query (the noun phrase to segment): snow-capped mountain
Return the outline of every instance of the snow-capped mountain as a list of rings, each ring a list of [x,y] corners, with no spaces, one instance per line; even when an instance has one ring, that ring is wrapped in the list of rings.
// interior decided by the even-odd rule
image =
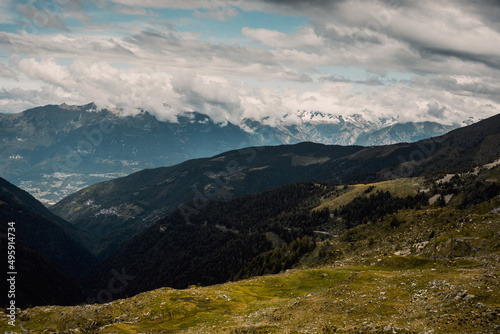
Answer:
[[[377,122],[374,123],[367,120],[360,114],[355,114],[346,116],[318,111],[299,110],[296,114],[301,119],[303,123],[307,123],[338,124],[343,124],[348,123],[362,125],[367,126],[372,125],[389,126],[397,123],[397,118],[379,118]]]
[[[396,118],[368,121],[361,114],[344,116],[314,111],[298,111],[292,122],[285,118],[276,125],[271,125],[265,120],[244,119],[240,124],[214,122],[209,116],[196,112],[182,112],[177,117],[177,122],[161,121],[145,110],[134,116],[121,116],[119,111],[100,110],[92,103],[82,106],[52,105],[30,109],[18,114],[0,114],[0,175],[33,194],[42,201],[52,203],[85,186],[129,174],[142,169],[174,165],[189,159],[212,156],[230,150],[251,146],[292,144],[307,141],[326,144],[370,146],[413,141],[443,134],[458,126],[449,126],[436,123],[398,123]]]
[[[411,142],[443,134],[460,126],[457,125],[451,126],[432,122],[420,122],[398,123],[398,117],[386,118],[380,118],[375,121],[369,121],[359,114],[345,116],[317,111],[298,111],[296,115],[301,122],[288,124],[285,120],[273,126],[267,125],[265,121],[257,121],[253,119],[243,119],[242,127],[253,134],[260,141],[266,143],[284,143],[291,144],[305,141],[309,141],[333,145],[356,145],[371,146],[391,144],[401,142]]]

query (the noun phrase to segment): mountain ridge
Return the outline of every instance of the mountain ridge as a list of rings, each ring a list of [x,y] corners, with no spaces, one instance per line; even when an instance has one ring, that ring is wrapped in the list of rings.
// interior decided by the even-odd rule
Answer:
[[[29,194],[6,181],[0,177],[0,223],[5,227],[10,222],[14,222],[16,226],[16,237],[20,238],[25,244],[74,279],[80,279],[89,272],[96,263],[96,259],[80,244],[80,240],[94,240],[84,231],[55,215]]]
[[[80,244],[78,238],[89,240],[94,239],[86,232],[56,216],[27,192],[0,178],[0,243],[1,252],[10,256],[1,256],[0,262],[3,268],[9,268],[9,272],[14,272],[15,296],[16,307],[25,307],[29,305],[72,305],[83,300],[85,293],[82,285],[84,277],[97,265],[97,259]],[[7,280],[2,280],[0,285],[4,291],[10,291],[7,287]],[[7,306],[7,298],[1,298],[2,306]]]
[[[101,270],[90,303],[95,305],[37,307],[19,310],[25,328],[35,331],[48,330],[56,332],[85,331],[104,333],[121,331],[131,333],[146,331],[184,333],[291,333],[300,332],[329,333],[390,332],[413,333],[434,332],[439,334],[469,332],[488,333],[498,328],[499,296],[498,284],[499,244],[496,238],[500,224],[499,208],[500,170],[497,163],[478,167],[477,171],[448,174],[444,171],[418,178],[345,186],[314,184],[294,184],[262,194],[249,195],[229,201],[213,201],[188,225],[177,212],[163,220],[131,242],[105,264],[105,268],[121,268],[123,287],[110,289],[108,269]],[[243,278],[208,286],[192,285],[185,289],[172,289],[171,275],[191,273],[183,284],[196,284],[201,277],[208,278],[229,268],[234,268],[242,265]],[[248,260],[253,254],[238,241],[244,234],[257,236],[261,232],[259,247],[271,248]],[[315,234],[291,241],[293,232]],[[191,232],[197,230],[205,242],[193,241]],[[433,204],[426,200],[431,197],[447,198]],[[197,263],[194,276],[188,261]],[[225,248],[219,241],[227,242],[237,241]],[[338,210],[327,211],[335,201]],[[189,232],[180,239],[171,237]]]
[[[98,231],[102,238],[98,249],[93,249],[94,254],[106,255],[120,246],[116,240],[126,240],[185,203],[198,198],[201,207],[208,199],[226,200],[247,194],[263,192],[286,184],[298,182],[326,182],[338,184],[371,182],[402,177],[411,177],[446,168],[463,168],[485,164],[499,157],[500,114],[469,127],[455,130],[446,135],[413,143],[373,147],[351,146],[334,146],[311,143],[250,148],[226,152],[213,157],[187,161],[176,166],[145,170],[101,184],[97,184],[81,190],[63,199],[52,207],[53,212],[84,229]],[[198,211],[196,207],[183,206],[187,214]]]
[[[161,121],[145,110],[139,110],[136,116],[124,115],[118,110],[99,109],[93,102],[82,106],[51,105],[29,109],[19,114],[0,114],[0,175],[33,194],[45,203],[53,204],[65,196],[91,184],[127,175],[142,169],[174,165],[190,159],[212,156],[230,150],[253,146],[292,144],[305,141],[344,145],[357,144],[368,145],[392,143],[396,141],[413,141],[444,133],[459,125],[449,126],[436,123],[426,127],[419,123],[411,124],[399,124],[397,132],[390,129],[397,124],[395,119],[369,122],[360,115],[345,117],[321,112],[302,112],[299,123],[287,123],[285,119],[272,126],[267,124],[266,120],[243,120],[239,125],[229,122],[217,123],[208,116],[198,112],[184,112],[177,114],[177,122]],[[330,119],[330,122],[320,121],[320,117]],[[386,129],[386,133],[379,133],[382,129]]]

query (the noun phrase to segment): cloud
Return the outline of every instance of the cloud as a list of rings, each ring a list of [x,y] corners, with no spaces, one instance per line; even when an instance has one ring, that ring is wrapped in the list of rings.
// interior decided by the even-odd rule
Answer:
[[[198,10],[209,10],[209,11],[226,8],[232,8],[247,11],[273,12],[288,15],[294,15],[298,16],[314,12],[320,12],[326,9],[333,9],[337,3],[341,3],[346,0],[332,0],[292,1],[280,0],[276,1],[258,0],[253,1],[241,0],[190,0],[188,1],[182,0],[109,0],[113,3],[133,7],[138,7],[156,9],[175,9]],[[212,18],[219,19],[217,17]]]
[[[224,78],[216,77],[202,76],[191,71],[181,71],[174,75],[171,82],[174,92],[178,94],[181,104],[187,107],[193,111],[198,111],[202,110],[216,121],[221,122],[228,120],[238,124],[241,120],[244,109],[240,102],[240,93],[238,86]]]
[[[52,87],[45,86],[37,90],[24,89],[18,88],[9,89],[1,88],[0,91],[0,110],[4,113],[17,113],[24,110],[38,106],[56,103],[62,103],[66,100],[70,103],[82,104],[82,100],[77,100],[71,99],[67,96],[65,97],[57,95]]]
[[[150,16],[158,16],[153,11],[144,9],[145,8],[120,5],[113,5],[110,9],[112,12],[128,15]]]
[[[203,10],[204,11],[196,10],[194,11],[193,16],[201,18],[209,18],[222,21],[226,21],[234,18],[240,15],[239,11],[236,8],[232,7],[214,7],[214,8]]]
[[[342,76],[339,76],[332,75],[328,76],[325,76],[320,78],[319,80],[325,82],[323,81],[339,82],[352,83],[371,86],[379,86],[383,85],[383,82],[379,80],[381,79],[379,77],[375,76],[370,77],[369,79],[363,80],[356,80],[348,79]]]
[[[4,110],[12,110],[22,105],[17,101],[25,101],[26,106],[54,103],[71,103],[82,104],[94,101],[98,106],[112,109],[121,108],[125,114],[138,113],[137,108],[142,108],[150,111],[162,120],[174,120],[178,113],[188,110],[206,113],[218,122],[230,121],[237,124],[244,118],[267,119],[268,123],[275,124],[284,120],[284,115],[288,115],[288,122],[298,121],[294,116],[297,110],[317,110],[345,115],[362,113],[368,119],[399,115],[401,121],[438,121],[448,123],[459,123],[474,111],[476,117],[484,117],[500,111],[500,101],[496,101],[486,94],[479,96],[473,93],[474,82],[464,82],[467,78],[442,77],[438,78],[421,78],[402,83],[379,85],[368,85],[362,94],[356,93],[355,82],[342,77],[330,78],[314,89],[301,90],[297,85],[285,89],[268,85],[255,85],[222,76],[203,75],[194,70],[180,70],[167,73],[156,67],[123,69],[113,67],[106,63],[78,60],[68,65],[61,65],[51,58],[38,61],[34,59],[22,59],[16,63],[23,74],[44,82],[39,91],[9,90],[4,89],[1,95]],[[434,87],[448,87],[445,91]],[[375,78],[367,80],[376,82]]]
[[[3,24],[13,24],[15,23],[15,19],[13,14],[12,5],[12,0],[7,0],[3,1],[0,1],[0,23]]]
[[[26,106],[51,103],[86,103],[93,101],[104,107],[123,108],[125,113],[136,113],[138,108],[148,109],[162,119],[174,119],[176,113],[185,110],[195,110],[206,113],[218,121],[228,120],[236,123],[246,116],[280,123],[286,113],[291,121],[299,121],[292,116],[298,110],[317,110],[342,114],[362,113],[368,118],[399,115],[401,120],[432,120],[458,123],[473,112],[479,117],[486,117],[500,111],[500,26],[497,21],[499,10],[492,0],[423,1],[357,0],[344,1],[216,0],[94,0],[108,15],[123,14],[139,17],[112,16],[116,21],[104,22],[85,8],[86,3],[78,0],[59,0],[60,6],[52,14],[56,20],[50,24],[63,32],[27,33],[0,31],[0,48],[2,52],[20,54],[12,58],[10,66],[0,65],[0,74],[8,84],[17,77],[22,83],[30,81],[30,89],[4,89],[2,104],[5,109],[21,108],[23,100]],[[256,11],[299,17],[309,20],[301,26],[290,26],[279,22],[262,26],[257,20],[239,30],[237,20],[222,23],[239,15],[250,20]],[[221,39],[210,35],[212,29],[189,29],[194,22],[220,27],[238,26],[238,30]],[[30,16],[51,14],[28,4],[16,8]],[[166,18],[160,9],[188,9],[185,17]],[[86,23],[81,26],[72,26],[70,16]],[[353,69],[362,69],[360,76],[352,74]]]
[[[464,7],[458,6],[454,1],[443,1],[438,3],[430,1],[421,1],[417,3],[401,2],[399,7],[390,7],[380,0],[365,5],[365,10],[349,15],[357,7],[356,2],[347,2],[339,7],[336,17],[343,16],[343,21],[364,31],[366,36],[377,36],[377,43],[371,43],[367,39],[360,42],[367,52],[382,48],[391,52],[399,66],[416,67],[411,65],[410,59],[418,61],[417,65],[423,73],[427,64],[432,65],[429,72],[433,72],[432,63],[445,63],[451,58],[457,59],[463,62],[474,62],[498,69],[500,57],[500,49],[496,47],[500,42],[500,32],[488,25],[479,17],[466,12]],[[324,26],[329,23],[322,22],[316,23]]]
[[[13,69],[6,65],[2,63],[0,63],[0,77],[9,78],[18,81],[18,79],[17,75]]]
[[[254,39],[255,41],[264,45],[276,48],[297,49],[322,46],[324,42],[320,37],[316,35],[313,29],[309,27],[302,28],[297,34],[289,35],[275,30],[263,29],[256,29],[245,27],[241,30],[244,36]]]
[[[111,2],[122,5],[133,7],[138,7],[158,9],[170,8],[173,9],[205,9],[226,7],[230,3],[233,1],[223,0],[192,0],[188,1],[182,0],[111,0]],[[237,1],[235,2],[239,3],[242,1]]]
[[[500,63],[500,31],[498,23],[492,23],[494,15],[488,14],[488,8],[492,7],[492,12],[499,13],[498,6],[494,6],[491,1],[474,1],[472,5],[465,1],[442,1],[438,3],[426,0],[417,2],[376,0],[370,2],[354,0],[352,1],[332,1],[327,5],[322,1],[260,1],[252,2],[255,7],[267,5],[283,12],[304,15],[310,19],[310,25],[315,31],[310,35],[320,43],[305,44],[301,45],[307,53],[320,56],[329,55],[328,59],[324,59],[323,66],[333,65],[340,66],[347,64],[365,66],[371,70],[382,74],[392,69],[402,71],[426,74],[444,71],[451,74],[458,70],[462,73],[472,73],[482,65],[498,70]],[[242,32],[247,36],[265,45],[278,48],[286,47],[293,48],[293,44],[286,45],[286,42],[295,39],[299,34],[287,34],[259,29],[255,29]]]
[[[47,83],[67,90],[75,84],[73,79],[67,68],[58,64],[54,58],[44,58],[40,63],[33,58],[28,59],[23,59],[16,62],[17,68],[30,78],[41,80]]]
[[[208,74],[255,78],[262,80],[311,81],[306,74],[301,73],[292,67],[278,61],[272,52],[246,46],[219,44],[213,44],[196,39],[196,35],[185,33],[177,33],[172,31],[144,30],[136,34],[122,38],[97,36],[93,37],[86,36],[48,35],[19,35],[0,32],[0,45],[15,52],[38,57],[64,57],[74,59],[98,59],[103,61],[128,63],[134,66],[146,66],[159,65],[163,70],[188,69],[196,69],[201,72]]]
[[[500,8],[498,0],[458,0],[464,12],[468,13],[472,13],[478,16],[485,25],[494,26],[496,31],[500,31],[500,22],[498,19],[500,16]]]
[[[39,9],[32,5],[17,4],[16,7],[24,16],[28,21],[38,27],[47,28],[51,28],[64,31],[69,31],[69,30],[64,21],[60,18],[58,14],[47,9]]]
[[[441,107],[438,102],[433,102],[435,103],[428,103],[427,106],[428,107],[427,114],[428,114],[435,117],[439,119],[441,119],[445,118],[446,113],[448,110],[449,109],[445,106],[443,106]]]
[[[82,2],[79,0],[56,0],[64,13],[80,21],[81,22],[88,23],[90,20],[90,18],[85,11]]]
[[[103,62],[89,62],[78,60],[69,65],[60,65],[52,58],[43,59],[39,61],[32,58],[19,60],[16,64],[19,70],[29,78],[43,81],[45,85],[40,92],[19,90],[3,90],[3,97],[8,100],[26,99],[30,105],[46,97],[51,103],[66,102],[70,95],[73,103],[87,103],[92,99],[98,106],[112,109],[121,108],[125,114],[133,114],[138,112],[136,108],[142,108],[150,111],[163,120],[175,120],[176,115],[184,110],[197,111],[202,111],[218,122],[233,121],[238,123],[243,112],[243,108],[240,103],[240,93],[238,84],[221,77],[209,76],[202,76],[193,71],[182,70],[170,75],[154,68],[137,70],[133,69],[126,70],[115,68]],[[166,109],[165,103],[171,107]]]

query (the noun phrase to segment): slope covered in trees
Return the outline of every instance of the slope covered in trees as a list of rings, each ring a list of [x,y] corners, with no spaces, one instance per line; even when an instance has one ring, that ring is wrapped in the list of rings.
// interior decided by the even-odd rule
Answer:
[[[479,170],[478,174],[460,175],[451,179],[451,185],[443,181],[443,174],[405,181],[409,186],[418,183],[428,191],[428,196],[447,196],[444,205],[418,203],[413,209],[391,210],[371,221],[346,230],[338,235],[317,238],[306,236],[281,245],[275,237],[268,237],[276,246],[248,260],[237,278],[261,274],[265,275],[235,282],[205,287],[194,286],[181,290],[162,288],[102,305],[85,305],[70,307],[40,307],[20,311],[26,329],[35,331],[69,332],[74,331],[103,333],[116,332],[233,333],[293,333],[298,332],[325,333],[393,332],[400,333],[488,333],[497,326],[500,293],[498,279],[500,245],[497,238],[500,227],[500,197],[494,195],[464,209],[457,208],[478,183],[491,186],[500,183],[500,167],[492,170]],[[333,196],[340,197],[350,189],[321,187],[308,184],[294,186],[297,196],[283,197],[277,209],[264,202],[258,205],[274,214],[283,209],[292,209],[294,202],[314,216],[308,208]],[[368,203],[388,195],[377,191],[387,187],[388,181],[369,185],[358,185],[370,191],[362,194]],[[235,202],[212,202],[213,212],[227,217],[222,207],[236,209],[244,204]],[[266,275],[287,268],[287,260],[303,254],[291,270],[275,275]],[[251,209],[258,203],[258,195],[246,198]],[[264,193],[264,200],[274,199],[277,193]],[[250,211],[244,221],[251,217],[264,218],[262,214],[254,215]],[[193,216],[192,226],[205,223]],[[322,220],[326,210],[318,212],[316,219]],[[303,201],[308,191],[315,200]],[[143,277],[134,272],[132,282]],[[445,194],[453,188],[453,199]],[[156,249],[156,253],[165,257],[169,255]],[[333,222],[347,219],[337,216]],[[154,249],[160,242],[148,245]],[[9,329],[0,323],[0,330]],[[286,217],[287,211],[277,216]],[[203,245],[190,245],[196,248]]]
[[[298,182],[325,182],[337,184],[354,184],[417,176],[434,171],[450,168],[460,168],[487,163],[498,157],[500,137],[500,114],[488,119],[435,138],[418,142],[376,147],[351,146],[347,147],[306,143],[284,146],[252,148],[224,153],[212,158],[193,160],[174,166],[141,171],[125,177],[94,185],[65,198],[52,208],[53,212],[100,237],[96,243],[86,244],[89,249],[104,258],[160,218],[174,211],[180,205],[195,198],[200,200],[213,199],[225,200],[248,194],[267,191],[283,185]]]
[[[207,285],[225,282],[230,279],[249,275],[242,269],[246,266],[252,275],[258,275],[267,268],[274,272],[288,268],[298,261],[301,255],[313,248],[314,244],[311,238],[315,229],[328,224],[329,212],[311,212],[311,209],[318,205],[321,197],[333,190],[334,186],[306,183],[289,185],[261,194],[244,196],[227,202],[221,201],[212,201],[203,209],[186,219],[181,210],[176,211],[158,222],[135,238],[104,262],[90,282],[96,293],[106,285],[111,278],[110,273],[113,268],[123,268],[127,275],[134,277],[120,293],[113,297],[130,295],[164,286],[183,288],[195,284]],[[258,257],[265,257],[262,253],[273,252],[274,247],[278,249],[275,253],[291,250],[296,253],[294,257],[279,258],[279,265],[268,261],[263,270],[253,271],[256,262],[261,262]]]

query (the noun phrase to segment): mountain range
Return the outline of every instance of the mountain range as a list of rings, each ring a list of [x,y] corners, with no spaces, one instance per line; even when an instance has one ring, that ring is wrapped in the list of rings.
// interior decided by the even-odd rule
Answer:
[[[444,134],[460,125],[445,125],[431,122],[409,123],[398,123],[397,119],[379,119],[373,122],[365,119],[360,115],[343,116],[319,112],[298,111],[295,123],[288,122],[286,118],[272,126],[265,120],[243,119],[239,125],[229,122],[217,123],[208,116],[197,112],[183,112],[177,116],[177,122],[161,121],[147,111],[141,110],[134,116],[123,116],[120,112],[97,108],[94,103],[81,106],[51,105],[35,108],[16,114],[0,114],[0,172],[3,177],[26,190],[45,203],[52,204],[66,196],[86,186],[129,174],[144,169],[174,165],[190,159],[212,156],[230,150],[253,146],[292,144],[307,141],[332,145],[360,145],[365,146],[384,145],[402,142],[411,142]]]
[[[383,231],[405,226],[405,217],[418,221],[423,208],[446,207],[455,216],[472,208],[495,215],[500,187],[497,181],[500,150],[500,114],[440,136],[415,142],[372,147],[328,145],[312,143],[253,147],[230,151],[207,158],[193,159],[174,166],[143,170],[127,176],[89,186],[65,198],[49,209],[28,193],[0,178],[1,232],[5,234],[9,223],[15,221],[20,273],[19,288],[26,292],[20,298],[19,305],[70,304],[85,301],[89,303],[104,302],[165,286],[184,288],[193,284],[209,285],[259,275],[277,273],[297,265],[305,255],[314,251],[322,258],[316,244],[330,239],[348,243],[345,251],[353,252],[352,244],[359,241],[364,229],[377,230],[375,225],[383,223]],[[422,228],[429,236],[412,236],[416,243],[443,231],[435,225]],[[448,220],[431,218],[447,226]],[[413,213],[401,216],[396,213],[406,210]],[[469,248],[455,249],[468,255]]]
[[[371,184],[340,186],[321,184],[297,184],[225,202],[213,202],[187,225],[178,214],[167,216],[103,262],[88,282],[91,287],[84,304],[72,306],[51,306],[29,307],[18,310],[20,320],[15,328],[0,322],[0,330],[40,332],[139,333],[326,333],[494,333],[498,331],[499,295],[498,270],[500,215],[500,166],[489,164],[472,173],[437,173],[424,177],[399,179]],[[433,204],[412,199],[437,197],[447,197]],[[365,215],[356,227],[346,228],[343,223],[355,222],[360,213]],[[246,223],[255,225],[251,232]],[[203,286],[217,281],[222,284]]]
[[[52,211],[97,238],[84,245],[95,254],[103,258],[122,246],[129,239],[147,228],[159,219],[177,209],[188,219],[199,212],[209,200],[227,200],[247,194],[258,193],[296,182],[324,182],[340,184],[364,183],[406,177],[413,177],[439,170],[463,168],[484,164],[497,157],[500,150],[500,114],[466,127],[454,130],[442,136],[416,142],[372,147],[326,145],[313,143],[249,148],[231,151],[209,158],[190,160],[174,166],[143,170],[127,176],[87,187],[65,198],[51,207]],[[183,204],[190,201],[194,203],[189,205]]]

